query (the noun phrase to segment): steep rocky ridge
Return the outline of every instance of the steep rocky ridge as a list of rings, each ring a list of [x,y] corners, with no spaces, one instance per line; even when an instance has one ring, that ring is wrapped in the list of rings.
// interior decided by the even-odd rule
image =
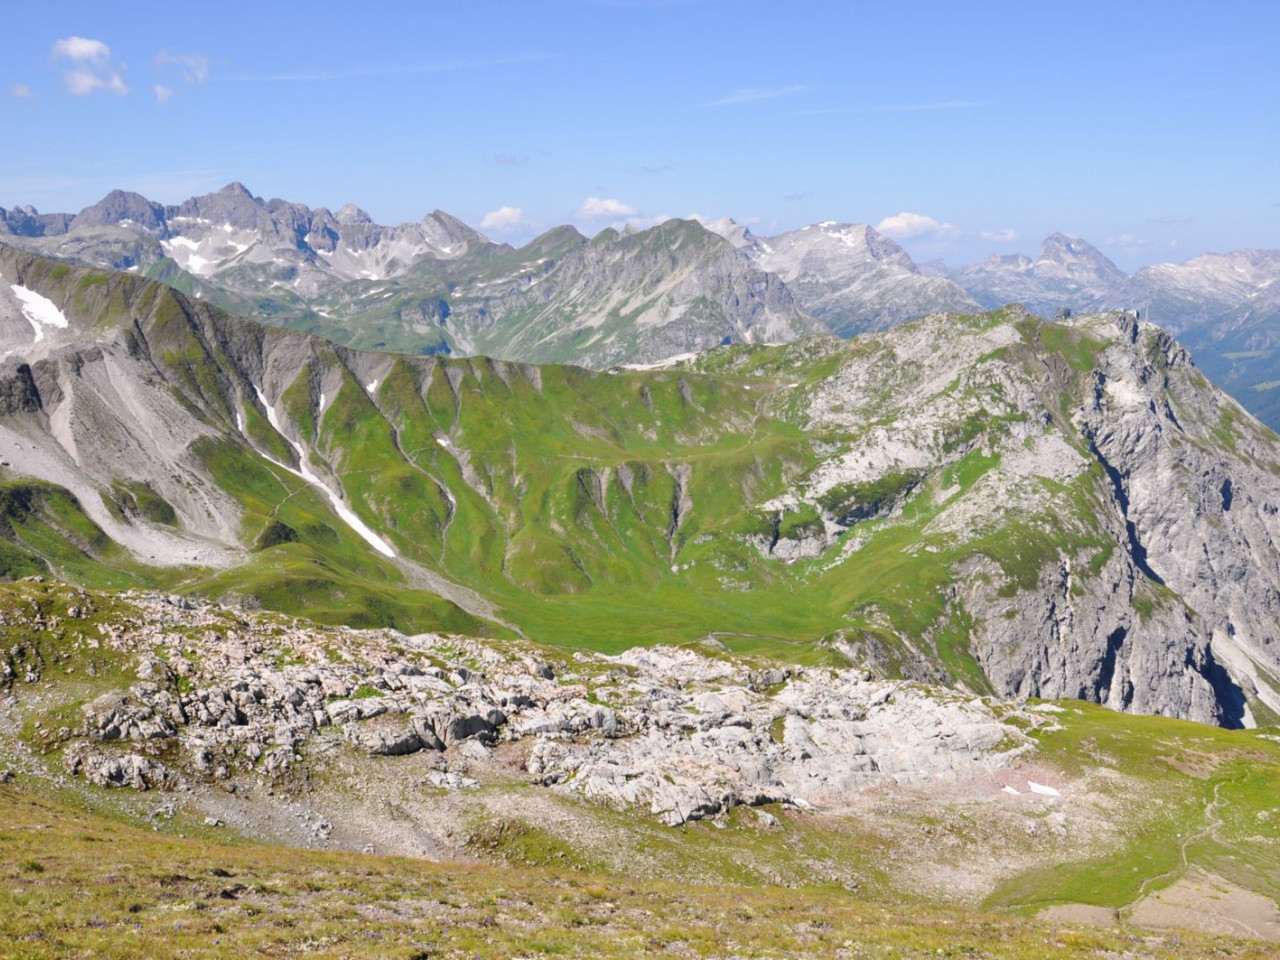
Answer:
[[[1050,324],[1017,310],[966,316],[940,315],[848,343],[822,337],[774,347],[734,345],[661,369],[595,374],[577,368],[366,353],[238,319],[142,278],[86,271],[0,247],[3,282],[46,297],[67,323],[11,348],[1,382],[0,448],[8,490],[37,479],[71,492],[88,525],[141,553],[140,561],[197,564],[180,576],[138,569],[136,582],[181,583],[183,590],[363,625],[503,632],[499,620],[539,640],[618,652],[637,644],[713,635],[732,650],[799,650],[815,662],[870,662],[883,672],[1003,694],[1081,697],[1133,712],[1161,713],[1232,725],[1253,723],[1279,706],[1275,641],[1280,441],[1202,377],[1186,352],[1159,329],[1121,312]],[[51,522],[14,506],[4,560],[94,581],[93,543],[51,555]]]
[[[793,292],[799,304],[841,336],[885,329],[939,311],[964,312],[977,309],[977,302],[950,280],[924,275],[903,248],[868,225],[826,221],[773,237],[757,238],[746,228],[727,219],[710,223],[709,228],[725,237],[764,269],[779,276]]]
[[[950,272],[949,276],[988,308],[1016,301],[1047,318],[1064,308],[1078,312],[1115,309],[1131,310],[1169,330],[1190,348],[1207,374],[1270,427],[1280,427],[1280,361],[1275,332],[1280,321],[1280,252],[1245,250],[1224,254],[1208,253],[1180,263],[1161,263],[1143,267],[1127,276],[1094,247],[1081,240],[1056,233],[1045,239],[1035,259],[1021,254],[997,257]]]

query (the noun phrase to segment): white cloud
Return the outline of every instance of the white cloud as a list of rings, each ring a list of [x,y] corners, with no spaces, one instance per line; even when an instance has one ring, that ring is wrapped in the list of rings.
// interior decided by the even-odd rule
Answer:
[[[100,40],[73,36],[68,38],[57,40],[52,46],[52,54],[55,59],[68,59],[74,61],[102,65],[110,62],[110,48]]]
[[[26,85],[18,83],[11,86],[9,93],[10,96],[17,99],[31,99],[34,95],[31,89]]]
[[[63,80],[66,91],[75,96],[84,96],[100,90],[107,91],[123,96],[129,94],[129,88],[124,79],[125,65],[113,61],[109,45],[95,39],[73,36],[55,41],[52,47],[51,54],[54,61],[67,61],[72,65],[64,69]]]
[[[1016,241],[1020,238],[1019,232],[1012,228],[1002,228],[1002,229],[986,231],[980,231],[979,236],[984,240],[996,243],[1010,243]]]
[[[664,223],[674,218],[669,215],[663,213],[653,217],[641,217],[637,216],[627,218],[626,224],[638,230],[646,230]]]
[[[638,212],[635,208],[616,199],[588,196],[577,213],[578,220],[602,220],[612,218],[625,218],[637,216]]]
[[[899,239],[910,239],[920,237],[946,238],[953,237],[960,233],[959,228],[952,224],[939,221],[929,216],[906,212],[884,218],[875,226],[878,231],[888,236]]]
[[[159,84],[155,84],[152,88],[157,101],[161,104],[167,104],[172,97],[174,92],[173,88]]]
[[[702,104],[705,107],[720,107],[780,98],[806,92],[810,89],[805,85],[791,85],[786,87],[768,88],[740,88],[722,97]]]
[[[485,215],[480,224],[482,229],[498,232],[509,232],[529,226],[520,207],[505,205]]]

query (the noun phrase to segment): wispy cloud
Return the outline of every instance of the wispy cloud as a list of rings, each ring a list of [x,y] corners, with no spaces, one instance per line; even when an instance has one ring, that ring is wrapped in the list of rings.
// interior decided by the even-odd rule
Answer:
[[[159,52],[154,59],[154,69],[158,75],[174,75],[184,83],[193,86],[202,86],[209,77],[210,67],[210,59],[203,54],[171,51],[166,49]]]
[[[930,216],[907,212],[882,219],[876,226],[877,231],[897,239],[911,239],[925,237],[942,239],[955,237],[961,233],[960,229],[953,224],[939,221]]]
[[[123,77],[128,65],[115,62],[112,57],[110,47],[105,43],[96,39],[73,36],[55,41],[51,49],[52,60],[56,63],[64,63],[63,72],[64,89],[73,96],[84,96],[102,90],[123,96],[129,94],[129,88]]]
[[[515,206],[505,205],[496,210],[488,213],[483,218],[480,224],[481,229],[488,230],[498,233],[510,233],[530,226],[521,208]]]
[[[637,209],[617,199],[588,196],[577,212],[578,219],[588,221],[633,217],[639,213]]]
[[[839,106],[806,110],[796,112],[796,116],[814,116],[867,113],[911,113],[977,109],[990,106],[992,101],[949,100],[932,102],[848,106]]]
[[[177,86],[201,87],[207,81],[210,71],[210,59],[203,54],[191,52],[179,52],[166,49],[158,52],[153,62],[153,71],[162,82],[153,84],[152,89],[159,104],[167,104],[175,94]]]
[[[34,95],[33,91],[26,84],[16,83],[11,86],[9,90],[9,96],[16,99],[32,99]]]
[[[530,158],[526,155],[521,155],[513,153],[499,153],[494,158],[495,164],[501,166],[518,166],[529,162]]]
[[[721,107],[782,98],[807,92],[811,89],[806,85],[789,85],[789,86],[769,88],[740,88],[722,97],[702,104],[703,107]]]
[[[1151,224],[1166,225],[1186,225],[1194,222],[1192,217],[1184,215],[1168,215],[1149,219],[1147,222]]]
[[[444,61],[412,65],[356,67],[344,70],[326,71],[304,71],[277,73],[237,75],[227,77],[228,81],[244,83],[321,83],[357,79],[446,73],[508,65],[541,62],[554,59],[554,55],[540,54],[528,54],[484,59]]]
[[[1012,228],[1002,228],[995,230],[991,230],[979,231],[979,237],[986,241],[994,243],[1011,243],[1020,239],[1020,235],[1018,231]]]

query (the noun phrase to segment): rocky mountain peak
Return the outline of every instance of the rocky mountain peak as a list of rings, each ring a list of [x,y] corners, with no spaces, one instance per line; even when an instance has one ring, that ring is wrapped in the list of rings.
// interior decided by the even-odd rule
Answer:
[[[734,248],[739,250],[755,246],[759,241],[746,225],[739,224],[730,217],[725,217],[703,224],[707,230],[720,236],[727,240]]]
[[[1122,281],[1126,275],[1098,249],[1084,240],[1060,233],[1053,233],[1046,237],[1042,243],[1034,265],[1051,264],[1063,268],[1069,276],[1094,283],[1104,283],[1113,284]]]
[[[240,181],[233,181],[222,188],[218,191],[218,195],[235,196],[239,196],[248,198],[252,200],[255,199],[252,193]]]
[[[116,189],[110,192],[99,202],[82,210],[71,223],[71,229],[84,226],[131,225],[142,231],[154,235],[163,235],[166,231],[165,212],[162,206],[149,200],[140,194]]]
[[[368,213],[358,206],[352,203],[348,203],[339,209],[335,215],[336,221],[341,224],[373,224],[372,219]]]

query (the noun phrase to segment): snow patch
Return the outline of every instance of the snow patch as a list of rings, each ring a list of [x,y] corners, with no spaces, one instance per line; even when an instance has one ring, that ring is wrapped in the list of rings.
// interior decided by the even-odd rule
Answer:
[[[266,412],[270,425],[288,441],[298,455],[300,468],[296,470],[260,451],[260,455],[281,468],[314,486],[328,498],[336,513],[345,522],[373,548],[387,557],[394,558],[395,553],[392,547],[369,527],[345,504],[340,496],[330,488],[316,475],[309,470],[306,452],[303,447],[289,438],[284,434],[274,409],[267,401],[261,390],[255,387],[255,391]]]
[[[651,363],[641,363],[622,364],[621,368],[626,370],[637,371],[657,370],[667,368],[698,356],[698,352],[688,352],[669,357],[663,360]]]
[[[49,299],[19,284],[11,284],[12,291],[21,303],[21,311],[33,328],[36,342],[40,342],[44,337],[44,326],[66,329],[68,325],[68,320],[58,307]]]
[[[376,379],[366,384],[366,389],[368,393],[372,394],[376,391],[379,381]]]
[[[1035,794],[1050,797],[1061,797],[1060,791],[1050,786],[1027,780],[1027,784],[1030,791]]]

